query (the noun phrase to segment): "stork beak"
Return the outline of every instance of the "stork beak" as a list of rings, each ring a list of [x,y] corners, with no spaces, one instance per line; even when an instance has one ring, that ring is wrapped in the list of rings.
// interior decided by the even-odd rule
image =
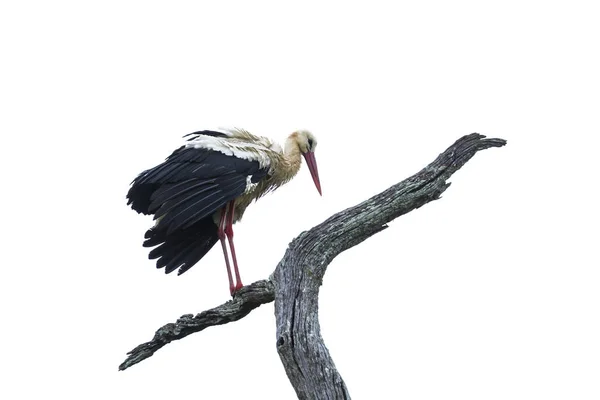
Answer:
[[[315,157],[314,152],[308,152],[303,154],[311,174],[312,178],[317,189],[320,195],[322,195],[317,165]]]

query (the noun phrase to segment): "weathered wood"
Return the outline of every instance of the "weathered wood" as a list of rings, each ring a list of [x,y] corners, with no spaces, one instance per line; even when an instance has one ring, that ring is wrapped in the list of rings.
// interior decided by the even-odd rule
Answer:
[[[217,307],[202,312],[194,316],[190,314],[183,315],[174,323],[169,323],[158,329],[151,341],[141,344],[129,352],[126,360],[119,366],[119,370],[124,370],[151,356],[158,350],[172,341],[181,339],[192,333],[201,331],[208,327],[224,324],[238,320],[246,316],[254,309],[263,304],[274,301],[274,287],[272,282],[268,280],[261,280],[244,287],[236,293],[235,298]]]
[[[482,135],[475,133],[462,137],[427,166],[416,174],[363,202],[340,212],[308,231],[303,232],[291,242],[283,258],[277,266],[270,280],[260,281],[242,289],[233,300],[195,316],[185,315],[173,324],[168,324],[157,331],[153,340],[137,347],[130,352],[127,359],[119,368],[124,369],[150,356],[164,345],[210,326],[231,322],[242,318],[259,305],[275,300],[275,309],[277,336],[276,346],[287,374],[300,399],[349,399],[350,395],[332,360],[321,336],[318,315],[318,293],[327,267],[338,254],[386,228],[388,222],[438,198],[450,185],[446,180],[480,150],[506,145],[506,141],[501,139],[487,139]]]
[[[438,198],[451,185],[445,181],[478,151],[491,147],[502,147],[506,142],[501,139],[485,139],[484,135],[472,134],[460,139],[420,172],[361,203],[338,213],[294,239],[275,271],[273,278],[275,286],[275,311],[277,323],[277,348],[289,378],[300,399],[346,399],[350,397],[345,384],[337,370],[321,337],[318,316],[318,293],[327,267],[338,254],[386,228],[386,224],[394,219]]]

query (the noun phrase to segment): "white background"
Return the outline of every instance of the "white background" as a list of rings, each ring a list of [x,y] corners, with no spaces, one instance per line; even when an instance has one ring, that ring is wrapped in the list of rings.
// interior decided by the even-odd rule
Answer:
[[[233,125],[282,141],[296,129],[310,129],[319,139],[317,155],[324,193],[319,198],[305,166],[291,183],[250,207],[235,232],[244,283],[268,277],[293,237],[338,211],[363,200],[418,171],[462,135],[474,132],[507,139],[507,147],[482,151],[450,180],[454,182],[441,199],[392,222],[390,228],[336,258],[327,271],[320,297],[321,332],[354,399],[598,399],[600,395],[600,305],[598,261],[598,146],[600,98],[599,15],[592,2],[399,2],[111,2],[15,2],[0,5],[0,127],[2,271],[1,281],[0,398],[139,399],[168,398],[231,399],[291,399],[295,396],[276,353],[273,308],[266,304],[239,322],[207,330],[166,346],[151,358],[122,373],[116,370],[128,350],[152,337],[157,328],[183,314],[199,312],[228,300],[226,273],[218,246],[185,276],[167,276],[155,269],[140,242],[152,219],[135,213],[124,204],[128,185],[139,172],[164,160],[189,131]]]

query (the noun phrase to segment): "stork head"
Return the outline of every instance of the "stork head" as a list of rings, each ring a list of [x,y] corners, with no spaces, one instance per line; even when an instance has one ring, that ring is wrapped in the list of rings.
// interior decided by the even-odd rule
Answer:
[[[301,153],[305,159],[311,174],[313,180],[318,192],[322,195],[317,165],[314,153],[315,149],[317,145],[317,141],[315,137],[308,131],[304,130],[300,130],[293,133],[292,136],[295,136],[297,143]]]

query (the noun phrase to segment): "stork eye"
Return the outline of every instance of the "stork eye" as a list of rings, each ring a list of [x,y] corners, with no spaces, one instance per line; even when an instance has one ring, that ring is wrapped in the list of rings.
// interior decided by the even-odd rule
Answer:
[[[313,141],[310,137],[308,140],[308,149],[310,150],[313,146]]]

